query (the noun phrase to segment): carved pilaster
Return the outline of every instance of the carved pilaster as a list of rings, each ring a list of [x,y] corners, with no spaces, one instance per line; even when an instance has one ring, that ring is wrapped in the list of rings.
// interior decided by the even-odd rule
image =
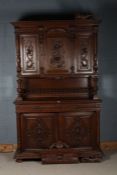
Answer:
[[[19,35],[16,35],[16,59],[17,63],[16,61],[17,69],[17,76],[20,75],[21,71],[21,64],[20,51],[20,39]]]
[[[40,63],[40,73],[43,74],[44,74],[45,71],[43,66],[41,65],[43,65],[42,61],[44,60],[45,52],[44,46],[45,32],[45,28],[43,26],[39,26],[38,30],[39,32],[39,49]]]
[[[90,94],[90,98],[94,99],[98,99],[98,94],[97,96],[98,88],[98,76],[96,75],[93,76],[93,75],[89,77],[89,86]]]
[[[75,46],[76,32],[76,30],[77,30],[75,26],[69,26],[68,31],[68,37],[70,41],[71,45],[70,48],[71,46],[71,53],[70,51],[71,55],[70,54],[71,58],[72,56],[71,65],[70,69],[72,74],[75,73],[75,65],[74,67],[75,63],[75,54],[74,50]]]
[[[98,62],[95,54],[94,61],[94,67],[93,68],[95,73],[99,72],[98,71]]]
[[[97,74],[98,72],[98,66],[97,53],[97,36],[98,26],[95,26],[94,29],[93,33],[94,37],[93,36],[94,42],[94,55],[93,64],[94,62],[93,67],[94,73]]]
[[[17,81],[18,87],[17,88],[18,96],[17,100],[23,100],[23,99],[25,96],[25,80],[23,78],[19,78]]]

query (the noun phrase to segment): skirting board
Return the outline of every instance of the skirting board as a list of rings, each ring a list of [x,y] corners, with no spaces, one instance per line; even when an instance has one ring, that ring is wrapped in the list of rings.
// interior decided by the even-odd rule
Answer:
[[[108,141],[106,142],[101,142],[101,148],[103,151],[108,150],[117,150],[117,141]],[[0,144],[0,152],[4,153],[3,152],[5,153],[10,152],[14,152],[16,150],[17,146],[17,144]]]
[[[17,146],[16,144],[0,144],[0,150],[1,154],[3,152],[5,153],[10,152],[14,152],[16,150]]]

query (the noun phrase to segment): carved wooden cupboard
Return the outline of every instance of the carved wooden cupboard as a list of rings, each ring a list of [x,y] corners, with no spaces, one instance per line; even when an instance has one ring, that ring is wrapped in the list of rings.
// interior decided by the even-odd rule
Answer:
[[[92,15],[81,15],[79,14],[72,19],[29,21],[24,21],[14,22],[13,24],[15,28],[16,42],[17,70],[17,89],[18,95],[15,102],[17,118],[17,134],[18,146],[16,154],[16,161],[20,161],[28,159],[40,159],[44,163],[63,163],[86,162],[94,162],[102,160],[102,153],[100,149],[100,140],[99,136],[100,131],[99,127],[100,113],[100,106],[101,102],[97,95],[98,66],[97,62],[96,51],[98,22],[94,19]]]

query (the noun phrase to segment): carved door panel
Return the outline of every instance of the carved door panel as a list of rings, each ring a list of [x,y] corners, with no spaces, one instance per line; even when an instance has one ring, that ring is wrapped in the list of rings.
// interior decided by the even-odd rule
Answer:
[[[49,148],[51,144],[55,142],[55,119],[54,114],[45,113],[36,114],[38,113],[31,113],[29,114],[22,114],[21,119],[21,125],[22,131],[21,129],[22,141],[22,146],[23,150],[38,149],[40,149]]]
[[[97,141],[96,142],[97,136],[96,138],[97,132],[96,128],[97,124],[96,113],[94,112],[71,112],[67,113],[62,113],[60,114],[61,120],[61,126],[60,137],[63,142],[69,147],[75,148],[80,147],[90,147],[94,146],[94,145]]]
[[[39,52],[38,39],[38,35],[37,35],[31,34],[33,35],[20,35],[20,50],[21,66],[21,72],[23,75],[38,74],[39,72]]]
[[[95,58],[95,43],[94,38],[92,33],[77,33],[75,43],[75,63],[76,67],[75,65],[76,71],[78,73],[92,73],[93,71],[93,61]]]
[[[56,73],[54,74],[70,73],[71,62],[70,58],[71,58],[72,51],[70,40],[68,34],[65,29],[58,26],[56,27],[47,29],[49,30],[47,31],[46,32],[46,37],[44,43],[44,49],[42,50],[45,50],[43,57],[45,59],[41,60],[43,69],[47,73]]]

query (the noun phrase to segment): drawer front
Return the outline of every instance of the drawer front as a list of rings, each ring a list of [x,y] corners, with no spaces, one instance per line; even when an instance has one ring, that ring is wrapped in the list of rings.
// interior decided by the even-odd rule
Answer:
[[[55,105],[16,105],[16,112],[21,112],[19,113],[24,112],[59,112],[60,108],[59,106]]]
[[[25,112],[75,112],[87,110],[85,111],[91,111],[100,110],[100,106],[98,104],[92,103],[93,104],[89,103],[88,104],[72,103],[65,103],[59,100],[57,101],[53,102],[55,103],[45,104],[23,104],[19,105],[21,104],[16,105],[16,112],[22,113]]]

